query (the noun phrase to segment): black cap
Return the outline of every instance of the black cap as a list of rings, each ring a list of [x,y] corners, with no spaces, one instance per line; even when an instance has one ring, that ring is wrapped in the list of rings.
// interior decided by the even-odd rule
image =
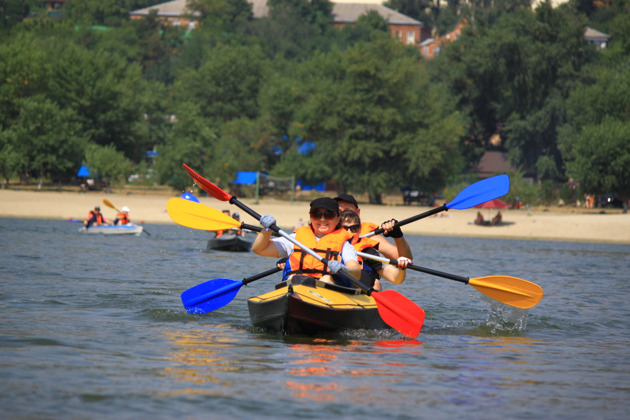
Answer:
[[[94,209],[98,211],[100,211],[100,207],[98,206],[97,205]]]
[[[323,208],[327,210],[333,211],[338,213],[339,209],[338,202],[333,199],[329,197],[321,197],[314,200],[310,203],[310,210],[312,211],[318,208]]]
[[[359,206],[356,200],[353,196],[349,194],[343,193],[336,197],[334,200],[339,201],[343,201],[348,202],[352,204],[356,207],[359,208]]]

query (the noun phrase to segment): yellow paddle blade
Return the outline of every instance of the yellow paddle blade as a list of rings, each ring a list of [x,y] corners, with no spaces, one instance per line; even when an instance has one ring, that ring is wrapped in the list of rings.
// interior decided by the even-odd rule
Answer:
[[[167,210],[169,215],[174,222],[183,226],[195,229],[210,231],[227,229],[232,228],[240,228],[241,222],[237,221],[231,217],[219,211],[199,203],[180,198],[170,198],[167,203]]]
[[[107,206],[117,211],[119,210],[108,200],[106,199],[103,199],[103,203]]]
[[[496,300],[515,307],[524,309],[533,307],[540,301],[543,296],[543,289],[536,284],[522,279],[508,276],[489,276],[478,278],[471,278],[468,283],[484,294]]]

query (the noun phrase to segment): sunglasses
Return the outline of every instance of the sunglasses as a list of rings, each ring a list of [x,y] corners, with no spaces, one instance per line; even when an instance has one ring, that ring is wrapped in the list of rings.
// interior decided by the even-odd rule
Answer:
[[[319,211],[312,211],[309,213],[311,218],[316,219],[321,219],[322,217],[327,220],[331,220],[335,218],[337,215],[337,213],[332,211],[327,211],[323,212]]]
[[[360,230],[361,225],[359,224],[354,224],[356,225],[342,226],[345,230],[355,233],[358,233]]]

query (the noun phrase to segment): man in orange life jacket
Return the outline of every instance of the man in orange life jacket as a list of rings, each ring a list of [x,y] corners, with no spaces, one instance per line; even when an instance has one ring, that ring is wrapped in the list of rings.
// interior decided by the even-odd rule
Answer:
[[[413,256],[409,245],[404,237],[400,227],[394,228],[396,222],[395,218],[383,223],[381,227],[385,230],[384,235],[394,239],[395,245],[391,244],[383,235],[377,235],[370,237],[379,243],[378,250],[387,258],[396,260],[402,256],[412,260]],[[356,200],[352,195],[344,193],[335,198],[339,205],[340,211],[351,210],[355,212],[360,218],[360,209]],[[362,222],[359,236],[364,235],[380,227],[373,223],[367,222]]]
[[[121,212],[117,213],[116,219],[114,221],[114,225],[118,225],[120,223],[121,225],[125,225],[131,223],[130,221],[129,214],[128,214],[130,210],[128,207],[124,206],[123,208],[122,206]]]
[[[340,222],[338,203],[333,199],[328,197],[321,197],[312,201],[310,205],[310,221],[308,225],[297,228],[292,234],[298,241],[314,251],[324,259],[326,263],[321,262],[298,247],[284,237],[271,239],[272,231],[268,229],[277,222],[271,215],[263,215],[260,219],[260,223],[265,229],[258,234],[252,246],[252,251],[259,255],[277,258],[283,258],[288,257],[283,280],[289,279],[295,275],[314,277],[328,283],[338,283],[352,288],[351,282],[333,274],[343,271],[358,281],[361,276],[361,270],[355,250],[348,240],[354,236],[341,227]]]
[[[380,280],[381,276],[394,284],[400,284],[405,281],[406,273],[405,268],[413,262],[405,257],[399,257],[397,266],[380,262],[371,259],[359,257],[359,261],[362,266],[362,275],[361,282],[368,288],[372,288],[377,291],[382,291],[382,286]],[[381,257],[383,256],[378,250],[380,243],[371,238],[360,238],[361,220],[358,214],[351,210],[345,210],[340,213],[341,223],[342,227],[354,235],[351,242],[356,251],[365,253]]]
[[[100,207],[96,206],[93,211],[90,211],[87,218],[84,222],[84,226],[87,228],[94,226],[108,225],[110,224],[100,212]]]

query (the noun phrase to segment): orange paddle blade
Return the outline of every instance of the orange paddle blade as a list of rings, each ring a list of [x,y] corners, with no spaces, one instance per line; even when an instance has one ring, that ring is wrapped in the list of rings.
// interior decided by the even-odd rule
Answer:
[[[385,323],[405,335],[411,338],[417,337],[421,330],[425,317],[425,313],[423,309],[401,294],[393,290],[388,290],[381,292],[373,292],[372,296],[376,301],[379,314]]]
[[[494,275],[485,277],[469,279],[468,283],[484,294],[496,300],[512,306],[525,309],[530,308],[539,303],[543,296],[543,289],[537,284],[515,277]]]
[[[211,231],[233,228],[241,228],[241,222],[237,221],[229,216],[219,211],[199,203],[180,198],[170,198],[167,203],[167,211],[172,220],[178,224],[187,227],[195,229]]]
[[[224,201],[228,201],[233,197],[227,193],[217,186],[203,177],[193,170],[187,165],[183,164],[184,168],[189,174],[193,179],[197,185],[209,194],[219,200]]]
[[[117,211],[119,211],[109,200],[105,199],[103,199],[103,203],[107,206]]]

